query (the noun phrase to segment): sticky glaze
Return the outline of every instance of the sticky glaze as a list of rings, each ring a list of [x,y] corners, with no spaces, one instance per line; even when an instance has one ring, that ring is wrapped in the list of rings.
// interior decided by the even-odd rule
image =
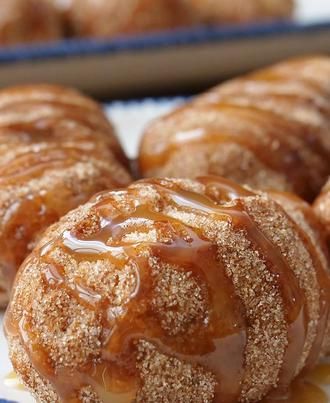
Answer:
[[[56,238],[35,252],[35,256],[43,262],[41,273],[48,289],[65,289],[72,297],[103,315],[103,334],[101,358],[98,362],[92,360],[81,370],[53,370],[48,364],[47,353],[38,342],[38,336],[30,322],[24,315],[18,324],[8,311],[6,318],[6,331],[9,336],[19,335],[33,365],[42,376],[51,382],[63,402],[74,402],[74,393],[86,384],[93,385],[100,395],[110,397],[115,402],[129,402],[140,386],[139,374],[136,365],[136,345],[140,339],[150,341],[162,353],[192,364],[201,366],[212,372],[217,380],[214,402],[230,403],[237,401],[240,391],[244,367],[244,356],[247,339],[247,322],[244,307],[218,255],[214,239],[196,227],[185,224],[170,213],[174,210],[199,217],[212,217],[215,222],[227,222],[237,231],[243,230],[251,244],[266,260],[268,269],[275,277],[284,305],[289,343],[285,352],[279,378],[278,389],[285,394],[295,376],[305,341],[307,324],[310,319],[307,314],[305,297],[291,268],[276,246],[262,233],[246,210],[242,201],[246,197],[254,197],[255,193],[225,180],[214,177],[202,177],[199,183],[205,186],[204,194],[186,190],[175,183],[170,185],[160,180],[151,180],[144,183],[157,191],[166,207],[160,213],[154,206],[137,200],[134,186],[121,192],[136,200],[134,209],[126,214],[116,211],[112,205],[116,192],[94,197],[93,209],[99,217],[99,227],[90,235],[83,235],[77,230],[65,230],[60,237]],[[149,260],[150,255],[162,262],[176,265],[182,270],[189,271],[200,284],[204,284],[208,304],[212,307],[206,320],[198,324],[192,333],[171,338],[157,320],[149,305],[153,297],[154,279]],[[127,302],[119,307],[114,307],[98,293],[83,285],[78,278],[68,283],[64,269],[50,255],[56,249],[60,249],[76,263],[104,259],[119,269],[129,264],[134,268],[135,286]],[[127,235],[133,232],[141,234],[160,226],[167,229],[168,237],[161,242],[131,240]],[[328,312],[329,299],[328,276],[319,265],[319,282],[323,292],[324,312]],[[322,340],[317,339],[313,351],[313,360],[320,355]],[[310,242],[308,246],[311,254],[316,254]]]
[[[18,267],[33,247],[41,233],[49,226],[70,210],[85,202],[95,193],[104,189],[129,184],[130,178],[124,167],[125,159],[111,127],[97,104],[73,90],[55,86],[33,86],[16,87],[0,92],[0,188],[1,192],[0,209],[0,237],[2,248],[0,255],[0,274],[2,293],[9,292]]]

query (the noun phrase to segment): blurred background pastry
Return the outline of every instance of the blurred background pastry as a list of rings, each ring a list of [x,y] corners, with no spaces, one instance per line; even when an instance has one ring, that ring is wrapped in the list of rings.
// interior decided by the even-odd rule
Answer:
[[[292,14],[294,9],[294,0],[231,0],[178,0],[183,2],[193,15],[195,15],[198,20],[204,23],[211,23],[216,24],[223,23],[227,24],[233,22],[247,22],[271,19],[289,18]]]
[[[291,16],[293,9],[293,0],[251,0],[247,1],[241,0],[215,0],[207,1],[185,0],[75,0],[66,1],[53,0],[57,3],[59,8],[64,10],[71,33],[75,36],[105,37],[129,33],[138,33],[184,26],[248,21],[256,21],[266,19],[276,19]]]
[[[126,168],[127,163],[113,130],[98,104],[71,89],[44,85],[33,85],[6,89],[0,92],[0,245],[0,305],[5,305],[18,267],[33,248],[37,239],[46,228],[70,210],[85,202],[95,193],[102,190],[127,185],[130,181],[130,176]]]
[[[179,26],[189,25],[193,22],[190,19],[186,9],[180,0],[128,0],[124,1],[118,0],[72,0],[69,12],[70,23],[73,35],[80,36],[111,36],[128,33],[139,33],[154,30],[167,29]]]
[[[61,20],[57,11],[51,4],[44,0],[1,0],[0,5],[0,45],[9,45],[21,43],[41,42],[59,39],[63,36]]]

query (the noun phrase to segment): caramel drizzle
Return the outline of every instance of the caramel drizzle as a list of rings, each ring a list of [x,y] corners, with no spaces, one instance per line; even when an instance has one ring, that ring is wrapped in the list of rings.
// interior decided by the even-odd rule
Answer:
[[[60,147],[58,148],[48,148],[36,153],[30,152],[19,156],[6,166],[0,168],[0,186],[16,185],[24,181],[43,176],[46,170],[55,169],[61,169],[68,168],[81,160],[81,153],[77,150]]]
[[[307,186],[306,178],[310,178],[310,169],[297,149],[308,146],[309,152],[313,153],[322,160],[322,164],[329,166],[328,159],[328,154],[317,140],[316,135],[303,135],[304,126],[285,119],[273,113],[255,107],[236,104],[227,104],[222,102],[217,104],[202,104],[196,107],[192,104],[191,108],[196,108],[196,112],[203,113],[202,108],[217,110],[221,114],[230,122],[232,119],[232,125],[222,124],[217,127],[212,128],[205,125],[197,126],[191,130],[177,131],[170,134],[167,140],[159,140],[157,146],[148,151],[142,148],[140,158],[140,163],[143,170],[155,169],[162,166],[170,159],[172,154],[186,145],[233,143],[237,144],[248,150],[267,167],[277,172],[283,173],[294,185],[300,184],[303,188]],[[246,124],[246,130],[237,129],[234,122],[238,119]],[[319,167],[323,175],[327,173],[325,167]],[[263,130],[263,135],[260,139],[259,130]],[[314,190],[307,190],[306,195],[314,192]],[[180,109],[173,116],[180,113]]]
[[[286,98],[298,105],[302,104],[311,106],[322,113],[329,113],[330,104],[325,95],[324,89],[304,80],[294,79],[284,79],[279,77],[276,80],[274,76],[272,81],[256,74],[242,79],[237,79],[212,89],[206,94],[210,96],[209,100],[215,103],[228,96],[233,97],[244,95],[248,97],[253,105],[255,98],[263,97],[267,100],[267,97],[281,97]],[[201,99],[209,99],[202,96]]]
[[[212,130],[202,127],[198,127],[192,130],[178,132],[171,136],[168,144],[164,144],[164,148],[162,152],[160,147],[158,148],[159,152],[154,150],[149,155],[142,151],[142,165],[143,169],[151,169],[159,167],[166,163],[170,159],[172,154],[186,145],[199,145],[229,143],[234,143],[247,149],[260,159],[265,165],[273,169],[278,170],[292,169],[292,166],[297,164],[299,162],[294,158],[287,158],[286,155],[289,151],[283,144],[280,145],[282,150],[279,154],[279,158],[275,159],[270,155],[266,156],[264,152],[265,146],[260,140],[251,136],[248,138],[247,133],[238,133]],[[293,153],[291,149],[289,153]]]
[[[289,78],[289,86],[292,82],[299,85],[299,89],[290,87],[288,93],[285,86],[288,81],[283,81],[283,77],[276,77],[275,86],[269,87],[270,80],[257,73],[250,76],[244,79],[239,79],[217,87],[202,95],[196,98],[196,104],[205,105],[209,104],[218,105],[225,104],[240,105],[255,108],[261,112],[272,113],[274,117],[279,116],[290,125],[294,124],[296,129],[287,131],[295,133],[297,137],[302,139],[310,149],[317,154],[328,163],[328,172],[330,168],[329,155],[329,150],[324,146],[323,134],[322,128],[326,129],[330,112],[330,103],[325,94],[325,88],[321,86],[297,76]],[[300,119],[298,120],[290,115],[290,110],[285,110],[285,104],[290,104],[299,111],[300,106],[308,110],[312,109],[317,116],[317,121],[307,123]],[[267,101],[272,101],[274,108],[267,104]],[[282,109],[276,108],[276,106],[284,104]]]
[[[11,105],[0,108],[0,127],[6,127],[17,124],[34,124],[37,126],[42,117],[42,119],[69,120],[80,123],[80,124],[93,130],[98,130],[106,132],[111,131],[111,127],[108,121],[101,111],[97,107],[89,108],[82,105],[76,105],[54,101],[50,101],[46,102],[38,100],[30,101],[23,100],[20,102],[16,102]],[[16,116],[17,111],[19,113],[24,113],[29,120],[24,121],[21,115]],[[40,110],[40,114],[32,114],[39,109]]]
[[[319,253],[315,253],[314,241],[311,238],[309,234],[302,230],[296,222],[289,218],[292,224],[302,240],[313,262],[313,267],[315,268],[318,284],[320,288],[319,292],[320,296],[319,303],[319,315],[317,336],[314,342],[308,358],[305,364],[307,370],[314,367],[319,359],[326,328],[330,313],[330,296],[329,292],[330,286],[330,276],[329,269],[322,262]],[[309,205],[294,195],[275,191],[270,193],[271,197],[276,201],[280,202],[283,201],[286,205],[290,205],[296,210],[301,211],[308,225],[312,228],[317,228],[318,224],[315,220],[315,216],[313,215]],[[324,256],[324,259],[327,260],[327,256],[326,245],[322,245],[322,239],[315,239],[319,243],[320,251]]]
[[[120,241],[120,246],[108,246],[103,243],[111,235],[115,244],[117,238],[121,239],[123,228],[130,227],[138,230],[143,227],[143,223],[146,219],[150,223],[166,221],[171,223],[174,231],[176,226],[187,234],[187,240],[175,236],[171,244],[149,244],[153,256],[157,256],[162,262],[184,265],[198,277],[205,277],[204,281],[210,286],[210,292],[214,312],[221,312],[221,303],[218,310],[217,305],[221,300],[221,291],[225,294],[227,289],[232,290],[226,301],[234,300],[234,291],[226,277],[219,269],[219,264],[216,260],[215,250],[209,242],[205,241],[194,231],[168,216],[151,211],[143,207],[128,217],[119,217],[107,222],[101,232],[97,236],[97,240],[92,239],[82,241],[76,239],[66,232],[63,242],[66,247],[81,254],[80,259],[95,258],[95,253],[102,256],[111,253],[111,260],[118,265],[123,264],[122,259],[113,257],[125,255],[126,259],[133,259],[138,268],[139,288],[126,310],[131,312],[135,306],[140,306],[150,299],[150,289],[144,285],[149,284],[148,264],[144,259],[138,256],[136,250],[142,246],[138,244],[126,244]],[[139,337],[150,340],[159,347],[161,351],[181,359],[205,365],[216,373],[222,374],[221,378],[239,387],[241,372],[237,370],[242,367],[243,362],[245,339],[243,328],[239,318],[229,326],[219,326],[223,321],[216,317],[210,320],[213,324],[209,331],[205,329],[198,330],[204,332],[204,349],[201,350],[198,334],[196,336],[196,343],[184,341],[178,350],[168,337],[152,319],[150,324],[144,319],[142,324],[137,327],[127,329],[125,323],[117,328],[116,332],[112,331],[104,355],[109,363],[116,363],[125,349],[125,345]],[[232,390],[232,385],[229,391],[219,389],[218,396],[238,395],[238,390]],[[203,258],[202,264],[198,264],[202,255],[208,251],[209,259]],[[219,362],[218,357],[219,349],[223,352],[223,362]],[[218,284],[226,284],[223,291],[219,288]],[[115,346],[121,339],[127,342],[119,342],[119,348]],[[131,351],[124,354],[128,356],[132,355]],[[240,306],[240,302],[237,300],[236,306]],[[238,316],[233,312],[232,317]],[[204,268],[209,267],[209,272]],[[232,354],[235,350],[234,359]]]
[[[98,106],[92,102],[73,92],[41,88],[39,93],[30,96],[33,89],[25,91],[24,87],[16,92],[6,91],[0,94],[0,136],[2,143],[0,154],[4,156],[5,164],[0,164],[0,185],[7,194],[14,193],[12,204],[4,206],[5,213],[0,221],[2,250],[2,263],[4,274],[10,284],[20,264],[26,256],[39,233],[65,213],[87,199],[92,189],[85,192],[83,187],[78,195],[73,194],[65,200],[54,196],[49,190],[36,194],[32,191],[24,196],[18,195],[21,186],[44,177],[47,171],[65,170],[92,158],[96,161],[100,160],[110,164],[116,164],[116,160],[125,165],[126,161],[114,136],[110,125]],[[111,171],[100,165],[99,169],[106,178],[108,186],[123,186],[127,182],[110,176]],[[63,180],[63,186],[57,190],[65,195],[68,190],[67,184]],[[43,91],[50,92],[47,96]],[[20,148],[14,153],[15,147]],[[62,97],[56,99],[62,93]]]
[[[138,389],[136,368],[133,362],[135,343],[139,338],[149,340],[165,353],[193,363],[200,364],[211,370],[218,378],[215,402],[236,402],[243,373],[246,330],[244,309],[222,264],[218,261],[212,240],[206,240],[202,231],[183,224],[164,212],[158,213],[143,205],[138,206],[132,215],[107,216],[107,204],[111,205],[111,198],[105,198],[94,205],[101,217],[102,226],[99,232],[91,237],[80,239],[72,232],[67,231],[58,239],[43,247],[39,253],[43,260],[49,263],[48,269],[42,273],[49,287],[65,287],[75,298],[103,312],[103,325],[107,330],[103,345],[102,361],[99,365],[92,362],[86,367],[76,370],[74,376],[63,371],[55,373],[47,367],[45,353],[35,344],[36,336],[23,317],[19,325],[19,333],[33,364],[45,378],[49,379],[65,402],[69,402],[77,389],[86,384],[100,384],[100,373],[107,374],[107,388],[115,393]],[[218,195],[213,201],[211,193],[205,196],[177,188],[168,189],[156,180],[149,181],[167,202],[179,210],[207,216],[214,215],[215,220],[228,220],[236,229],[245,231],[252,244],[266,260],[268,269],[277,277],[285,309],[289,343],[284,357],[279,386],[284,389],[293,379],[305,340],[307,317],[304,296],[293,273],[284,258],[277,249],[258,229],[238,199],[254,193],[215,178],[201,178],[201,182],[218,190]],[[189,335],[189,342],[183,338],[182,345],[167,335],[146,308],[150,299],[153,281],[148,262],[141,252],[146,247],[163,262],[173,263],[184,267],[207,284],[210,304],[214,308],[207,324],[200,326],[193,335]],[[119,316],[107,302],[102,301],[101,296],[76,282],[74,290],[68,289],[62,268],[54,265],[47,253],[55,247],[61,247],[77,261],[107,259],[119,268],[130,262],[135,268],[137,286],[126,305],[120,307]],[[128,229],[141,231],[157,223],[164,223],[170,226],[173,239],[168,243],[132,243],[122,240]],[[231,323],[221,322],[222,304],[224,298],[228,303],[226,309],[231,309]],[[17,326],[11,324],[8,315],[6,325],[7,332]],[[230,205],[216,205],[219,200],[233,201]],[[125,321],[126,315],[130,316],[129,327]],[[122,390],[116,390],[119,380]]]
[[[278,280],[278,284],[283,300],[288,328],[288,337],[289,343],[287,347],[283,362],[278,384],[278,388],[285,390],[291,382],[295,375],[297,365],[302,352],[305,341],[308,318],[305,303],[305,298],[296,278],[290,267],[276,246],[261,232],[245,210],[241,205],[241,211],[240,218],[237,222],[239,228],[241,227],[246,233],[254,248],[260,251],[267,264],[268,270],[273,273]],[[201,180],[206,185],[210,183],[217,186],[218,190],[228,198],[228,190],[229,181],[221,181],[215,177],[210,179],[206,177]],[[248,196],[246,191],[238,190],[239,186],[233,186],[234,190],[231,193],[233,201],[238,197],[244,197]],[[236,225],[234,219],[232,224]],[[251,196],[254,194],[249,192]]]
[[[306,74],[306,68],[310,67],[310,61],[308,58],[305,63],[293,64],[295,63],[286,63],[286,65],[279,65],[266,69],[253,73],[247,77],[255,80],[259,80],[272,82],[285,81],[301,83],[302,85],[307,86],[317,93],[326,95],[330,94],[330,90],[328,86],[324,85],[319,75],[315,74]],[[322,72],[324,77],[329,75],[329,69],[325,69],[323,73],[321,64],[317,61],[317,68],[318,72]]]
[[[293,125],[289,122],[274,121],[275,115],[266,111],[260,110],[251,106],[244,106],[232,104],[219,103],[217,104],[206,104],[197,105],[197,110],[202,111],[203,109],[217,111],[225,116],[228,121],[221,124],[218,129],[212,129],[202,126],[196,127],[190,130],[177,131],[171,134],[167,143],[158,142],[157,149],[152,148],[152,153],[147,153],[142,150],[143,156],[148,161],[143,161],[143,166],[147,169],[153,168],[162,165],[169,159],[172,152],[183,147],[186,144],[190,144],[232,142],[243,145],[257,156],[268,166],[275,169],[282,170],[295,159],[294,164],[298,163],[297,157],[287,139],[295,138],[293,134]],[[269,147],[274,140],[281,141],[277,146],[278,156],[273,157],[269,151],[265,156],[265,147]],[[245,122],[248,129],[244,130],[235,128],[235,123],[229,124],[231,118],[233,123],[235,119],[239,119]],[[184,109],[184,107],[168,117],[179,115]],[[259,133],[261,127],[264,132],[261,140]],[[271,125],[276,122],[276,129]],[[189,108],[195,108],[194,104]]]
[[[330,363],[319,363],[314,370],[309,373],[299,377],[291,384],[286,394],[280,397],[269,397],[262,400],[262,403],[328,403],[329,401],[328,394],[324,391],[322,387],[330,385]]]

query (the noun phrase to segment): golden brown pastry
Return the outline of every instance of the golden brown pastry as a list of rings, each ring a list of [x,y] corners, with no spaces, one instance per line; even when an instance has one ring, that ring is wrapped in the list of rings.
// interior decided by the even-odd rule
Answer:
[[[8,45],[22,43],[45,41],[59,39],[62,35],[62,30],[60,18],[57,12],[47,1],[41,0],[0,0],[0,45]]]
[[[325,226],[328,236],[329,242],[329,246],[330,244],[330,177],[327,183],[324,187],[320,195],[316,200],[314,206],[316,212],[322,222]]]
[[[247,1],[239,0],[201,1],[189,0],[107,0],[72,0],[65,3],[69,13],[69,19],[74,34],[85,36],[112,36],[119,33],[133,33],[206,23],[232,22],[289,16],[292,10],[292,0],[251,0]]]
[[[204,177],[197,180],[154,179],[137,182],[123,190],[100,193],[88,203],[69,214],[49,229],[19,271],[5,321],[5,327],[10,349],[10,357],[18,376],[40,402],[96,402],[111,403],[141,402],[212,403],[256,402],[268,394],[282,391],[301,370],[311,367],[329,347],[329,281],[328,262],[323,247],[322,235],[311,207],[293,195],[278,193],[269,195],[256,193],[219,177]]]
[[[5,305],[17,269],[23,260],[32,249],[36,240],[43,230],[70,210],[85,202],[95,193],[102,190],[127,185],[130,181],[130,176],[124,166],[126,161],[112,128],[100,108],[96,103],[73,90],[60,87],[43,85],[33,85],[5,89],[0,92],[0,268],[0,305]]]
[[[193,177],[206,174],[220,175],[256,188],[292,191],[309,200],[313,199],[319,192],[330,172],[330,58],[321,56],[289,61],[225,83],[198,97],[190,103],[163,117],[155,120],[147,129],[141,144],[139,161],[142,174],[147,177],[156,176]]]

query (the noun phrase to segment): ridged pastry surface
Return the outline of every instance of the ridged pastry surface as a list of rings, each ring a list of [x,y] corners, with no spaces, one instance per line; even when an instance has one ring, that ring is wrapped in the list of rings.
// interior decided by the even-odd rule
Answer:
[[[112,128],[97,104],[73,90],[60,87],[41,85],[17,87],[0,91],[0,241],[1,245],[0,258],[0,304],[5,304],[16,272],[22,261],[32,249],[37,239],[46,228],[70,210],[85,202],[95,193],[102,190],[127,185],[130,181],[130,177],[124,166],[126,162]]]
[[[139,161],[142,175],[146,177],[158,176],[185,177],[193,178],[199,175],[212,174],[223,176],[240,183],[259,189],[271,189],[294,192],[306,199],[311,200],[317,195],[324,184],[330,172],[330,57],[319,57],[291,60],[225,83],[196,98],[190,103],[165,116],[155,120],[146,130],[141,143]]]
[[[315,210],[321,221],[326,228],[327,234],[328,234],[329,244],[330,246],[330,178],[329,178],[321,193],[314,203],[314,206]]]
[[[0,17],[0,45],[10,45],[14,44],[56,40],[62,37],[62,26],[59,14],[51,4],[45,0],[1,0]]]
[[[33,252],[20,269],[5,320],[5,327],[10,349],[10,356],[16,372],[31,392],[42,402],[174,402],[255,402],[272,392],[284,388],[305,368],[310,368],[329,347],[329,264],[316,218],[308,205],[293,195],[282,193],[256,193],[224,179],[208,176],[197,180],[157,179],[139,181],[125,189],[101,193],[86,204],[71,212],[46,232]]]

